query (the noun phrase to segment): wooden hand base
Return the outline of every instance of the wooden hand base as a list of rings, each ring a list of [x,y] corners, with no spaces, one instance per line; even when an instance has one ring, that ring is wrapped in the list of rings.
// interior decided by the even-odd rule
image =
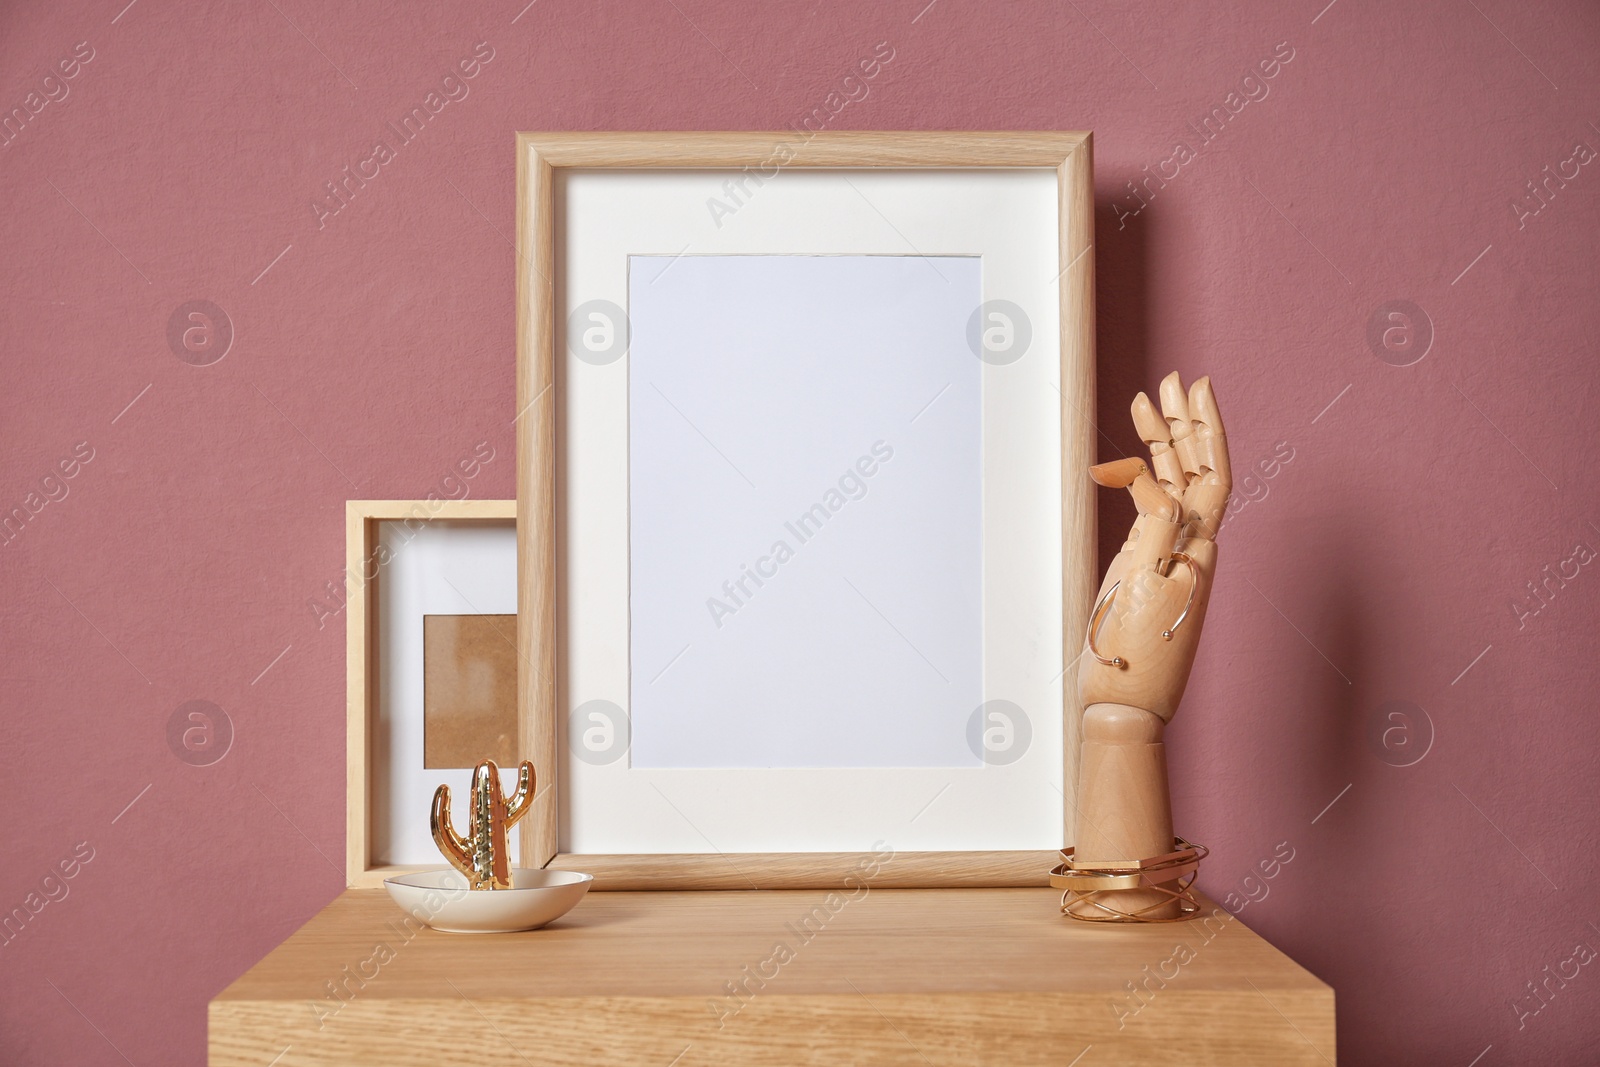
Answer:
[[[1101,703],[1087,707],[1083,720],[1075,861],[1076,865],[1136,866],[1140,860],[1172,852],[1174,839],[1163,737],[1166,723],[1156,714],[1126,705]],[[1116,909],[1128,914],[1140,912],[1150,919],[1176,918],[1180,905],[1167,894],[1153,889],[1129,889],[1110,892]],[[1081,918],[1098,918],[1102,912],[1083,901],[1069,903],[1068,913]]]

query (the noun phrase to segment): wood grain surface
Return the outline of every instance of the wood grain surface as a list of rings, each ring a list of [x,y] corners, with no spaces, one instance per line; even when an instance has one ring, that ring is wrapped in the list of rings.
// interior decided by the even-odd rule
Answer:
[[[604,1064],[691,1067],[700,1064],[1057,1064],[1314,1065],[1334,1062],[1334,998],[1332,990],[1207,900],[1208,922],[1117,927],[1074,922],[1058,914],[1058,894],[1046,889],[910,890],[863,888],[855,892],[805,891],[590,893],[572,913],[543,930],[511,935],[452,935],[409,927],[383,891],[349,890],[209,1005],[212,1067],[354,1065]]]

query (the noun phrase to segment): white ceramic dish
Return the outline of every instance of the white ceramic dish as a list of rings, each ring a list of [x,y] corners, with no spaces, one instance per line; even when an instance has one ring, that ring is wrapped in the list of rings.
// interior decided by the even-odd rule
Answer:
[[[452,868],[418,872],[384,880],[385,887],[396,904],[425,924],[440,931],[456,933],[503,933],[536,929],[564,915],[578,903],[593,883],[593,875],[561,870],[515,868],[511,871],[513,887],[505,890],[469,891],[466,877]]]

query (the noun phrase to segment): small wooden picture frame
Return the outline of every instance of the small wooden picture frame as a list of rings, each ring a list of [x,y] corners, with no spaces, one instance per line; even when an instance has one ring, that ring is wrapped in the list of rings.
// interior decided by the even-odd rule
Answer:
[[[375,785],[394,769],[379,768],[376,761],[387,757],[378,743],[382,669],[378,601],[394,563],[380,541],[385,522],[416,530],[431,522],[512,528],[517,504],[508,500],[351,500],[346,507],[347,722],[347,884],[352,887],[375,887],[396,874],[445,865],[442,857],[431,863],[387,864],[374,854],[384,802]],[[424,658],[455,649],[454,663],[424,664],[423,716],[414,745],[419,758],[411,773],[421,781],[446,780],[444,768],[468,767],[482,758],[502,755],[504,766],[515,766],[515,753],[523,747],[524,727],[514,708],[509,716],[513,737],[497,740],[507,716],[486,717],[487,706],[515,692],[515,614],[474,613],[457,615],[431,614],[421,617]],[[426,737],[435,730],[457,733],[456,737]],[[480,736],[463,747],[462,731]],[[426,832],[425,813],[413,829]],[[461,699],[462,691],[474,691],[471,699]]]

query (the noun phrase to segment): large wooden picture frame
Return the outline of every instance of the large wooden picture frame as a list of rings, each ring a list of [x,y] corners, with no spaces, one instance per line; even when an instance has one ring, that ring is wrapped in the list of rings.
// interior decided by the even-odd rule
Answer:
[[[785,167],[921,169],[1052,168],[1058,177],[1062,420],[1063,663],[1072,664],[1093,596],[1095,538],[1093,500],[1084,470],[1091,460],[1094,389],[1094,302],[1092,151],[1088,132],[931,133],[822,132],[802,141],[788,133],[520,133],[517,142],[517,500],[519,652],[518,704],[524,757],[534,762],[540,780],[533,809],[521,824],[523,862],[584,870],[596,875],[596,889],[838,887],[865,854],[558,855],[560,838],[558,632],[556,527],[557,334],[555,295],[558,171],[568,168],[669,169],[733,169],[769,165],[778,142],[793,147]],[[872,881],[877,886],[1009,886],[1046,884],[1053,852],[900,853]],[[1072,841],[1079,717],[1075,673],[1063,673],[1066,715],[1063,776],[1065,843]]]

